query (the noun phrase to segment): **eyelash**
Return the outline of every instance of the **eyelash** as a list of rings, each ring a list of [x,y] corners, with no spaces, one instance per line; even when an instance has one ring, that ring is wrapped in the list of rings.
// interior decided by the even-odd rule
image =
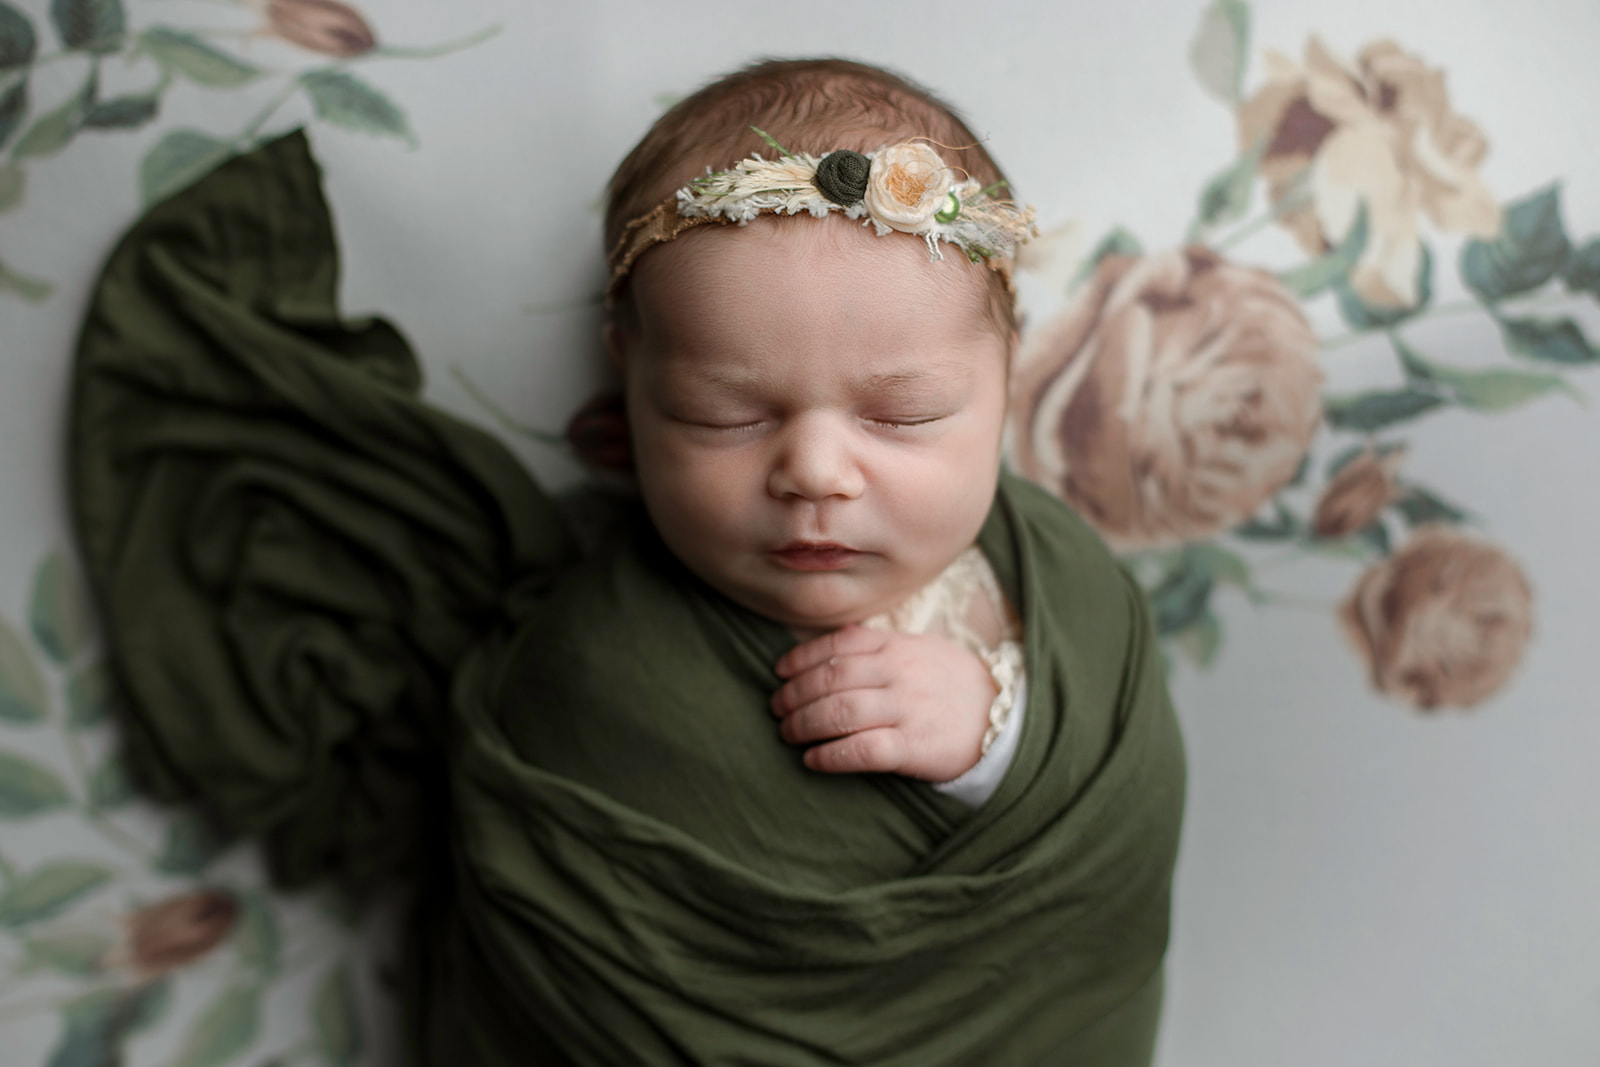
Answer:
[[[940,421],[947,417],[942,415],[912,420],[891,420],[869,419],[865,420],[873,425],[898,430],[910,429]],[[711,430],[726,433],[748,433],[766,424],[764,419],[749,423],[729,425],[705,424],[695,424]]]

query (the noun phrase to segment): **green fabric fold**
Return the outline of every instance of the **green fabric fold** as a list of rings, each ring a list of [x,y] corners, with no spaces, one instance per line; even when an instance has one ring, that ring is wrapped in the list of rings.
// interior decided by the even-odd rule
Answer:
[[[306,140],[294,133],[234,160],[150,212],[117,246],[95,291],[78,350],[70,431],[73,516],[122,694],[131,757],[156,794],[203,803],[237,830],[264,836],[278,878],[293,885],[331,872],[360,885],[397,870],[421,882],[409,953],[408,1016],[417,1063],[1147,1065],[1156,1029],[1184,784],[1183,753],[1144,596],[1086,526],[1045,492],[1006,474],[978,542],[1024,618],[1030,698],[1016,761],[990,801],[973,813],[923,783],[888,775],[826,776],[806,771],[766,708],[788,631],[722,598],[671,557],[635,504],[599,550],[580,555],[551,501],[494,438],[421,402],[418,365],[396,330],[379,320],[344,323],[336,312],[337,246]]]

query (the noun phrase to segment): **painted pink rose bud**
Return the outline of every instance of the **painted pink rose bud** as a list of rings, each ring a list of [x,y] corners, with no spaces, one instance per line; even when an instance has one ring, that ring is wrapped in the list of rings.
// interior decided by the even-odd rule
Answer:
[[[1228,263],[1209,250],[1195,247],[1146,256],[1106,256],[1066,310],[1025,339],[1013,380],[1011,452],[1018,471],[1059,494],[1119,550],[1155,547],[1211,537],[1245,520],[1294,475],[1319,423],[1321,376],[1316,338],[1294,297],[1269,273]]]
[[[123,919],[124,937],[103,962],[106,967],[124,967],[143,979],[152,978],[192,963],[213,949],[229,935],[236,921],[239,905],[232,893],[215,889],[204,889],[173,896],[128,915]]]
[[[1318,537],[1332,539],[1343,538],[1368,526],[1399,493],[1397,475],[1404,453],[1399,449],[1383,454],[1369,450],[1347,463],[1326,486],[1318,502],[1312,522],[1313,530]]]
[[[265,0],[265,11],[267,23],[263,31],[307,50],[343,58],[358,56],[370,51],[376,46],[375,36],[362,15],[354,8],[337,0]]]
[[[1527,580],[1516,562],[1500,549],[1451,527],[1432,523],[1419,528],[1391,558],[1366,570],[1339,611],[1344,629],[1368,667],[1374,688],[1420,709],[1474,706],[1501,688],[1519,664],[1532,628],[1532,597]]]

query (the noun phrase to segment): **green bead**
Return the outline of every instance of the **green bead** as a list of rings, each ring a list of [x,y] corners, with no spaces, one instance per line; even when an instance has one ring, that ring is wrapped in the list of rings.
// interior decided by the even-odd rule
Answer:
[[[961,209],[961,202],[954,192],[947,195],[944,205],[935,215],[935,219],[941,223],[947,224],[952,222],[959,216]]]

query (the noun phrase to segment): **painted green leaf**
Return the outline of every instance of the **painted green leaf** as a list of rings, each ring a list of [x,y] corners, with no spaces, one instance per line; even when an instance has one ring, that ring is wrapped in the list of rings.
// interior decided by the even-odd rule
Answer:
[[[1212,575],[1217,581],[1249,589],[1252,583],[1249,567],[1241,556],[1215,543],[1207,542],[1194,545],[1189,548],[1190,565],[1202,568]]]
[[[1367,305],[1345,279],[1336,279],[1332,285],[1342,318],[1351,329],[1360,331],[1386,328],[1404,321],[1420,312],[1432,301],[1432,254],[1425,243],[1421,248],[1416,281],[1417,301],[1415,305],[1407,308],[1384,308]]]
[[[0,818],[14,819],[34,816],[69,806],[73,797],[58,774],[48,767],[28,757],[0,751]]]
[[[1344,448],[1328,461],[1324,470],[1324,479],[1331,480],[1351,462],[1365,453],[1372,451],[1381,457],[1406,447],[1400,443],[1379,443],[1374,445],[1368,441]]]
[[[1498,321],[1508,348],[1514,354],[1532,359],[1562,364],[1585,364],[1600,361],[1600,356],[1576,322],[1570,318],[1517,318],[1502,316]]]
[[[1209,600],[1215,584],[1212,574],[1203,566],[1197,565],[1193,556],[1185,552],[1177,565],[1170,570],[1149,594],[1155,612],[1158,633],[1163,636],[1170,636],[1193,624],[1208,610]]]
[[[1329,425],[1337,429],[1350,430],[1370,433],[1414,418],[1447,403],[1445,399],[1433,392],[1412,388],[1405,388],[1397,390],[1379,390],[1344,396],[1324,396],[1324,416]]]
[[[165,69],[181,75],[199,84],[216,88],[235,88],[246,84],[263,74],[259,68],[217,48],[190,33],[164,26],[154,26],[140,34],[136,48],[157,60]]]
[[[1492,302],[1537,288],[1556,275],[1566,263],[1572,247],[1561,220],[1559,186],[1551,185],[1528,196],[1504,205],[1500,233],[1490,241],[1471,239],[1462,246],[1460,268],[1464,283],[1485,300]]]
[[[98,91],[98,68],[92,68],[77,93],[53,109],[37,118],[12,148],[13,158],[27,158],[53,155],[66,146],[81,127],[82,118],[94,101]]]
[[[1243,98],[1243,87],[1248,58],[1250,31],[1250,8],[1243,0],[1215,0],[1202,15],[1188,53],[1191,68],[1204,89],[1226,105],[1237,105]]]
[[[1415,381],[1436,383],[1448,389],[1457,403],[1475,410],[1490,412],[1508,410],[1552,391],[1565,393],[1582,403],[1583,395],[1560,376],[1525,371],[1513,368],[1466,369],[1453,367],[1425,359],[1396,335],[1392,339],[1408,375]]]
[[[355,130],[396,137],[413,144],[415,140],[405,114],[379,90],[352,74],[342,71],[314,71],[300,75],[300,81],[310,97],[316,116],[333,124]]]
[[[1112,255],[1140,255],[1143,250],[1142,245],[1132,233],[1119,226],[1115,228],[1100,240],[1086,258],[1069,288],[1075,289],[1092,274],[1101,261]]]
[[[1324,478],[1330,480],[1352,461],[1368,451],[1368,446],[1364,443],[1351,445],[1337,453],[1329,460],[1324,469]]]
[[[1388,531],[1381,520],[1375,520],[1358,531],[1354,535],[1357,540],[1368,545],[1383,557],[1391,554],[1391,546]]]
[[[1305,481],[1310,469],[1311,457],[1309,450],[1301,459],[1294,473],[1285,485],[1291,487],[1302,485]]]
[[[23,946],[32,964],[74,976],[89,976],[101,972],[101,962],[117,941],[110,933],[79,929],[68,929],[42,933],[26,939]]]
[[[200,131],[188,129],[176,129],[168,132],[146,154],[140,165],[140,188],[144,205],[150,206],[163,200],[189,185],[229,157],[232,152],[231,144]]]
[[[254,1043],[259,1025],[259,989],[254,986],[237,985],[224,989],[201,1013],[192,1024],[173,1067],[218,1067]]]
[[[21,123],[28,107],[28,81],[25,73],[11,78],[8,83],[0,84],[0,147],[4,146]],[[9,163],[5,165],[20,175],[20,171]],[[16,196],[20,197],[20,180],[19,178]]]
[[[113,752],[91,775],[88,785],[88,801],[94,809],[109,810],[124,806],[137,796],[137,788],[129,774],[119,753]]]
[[[50,13],[57,32],[67,49],[103,52],[116,51],[125,30],[125,14],[120,0],[53,0]]]
[[[37,48],[37,39],[32,23],[26,14],[5,0],[0,0],[0,70],[26,64],[34,58]]]
[[[1570,256],[1562,271],[1563,282],[1570,291],[1587,293],[1600,299],[1600,238],[1592,238]]]
[[[279,961],[281,945],[276,919],[264,894],[252,891],[243,895],[240,918],[234,934],[237,950],[243,963],[268,975],[275,972]]]
[[[123,1044],[128,1037],[155,1024],[165,1014],[172,1000],[170,980],[164,978],[153,983],[90,992],[71,1001],[64,1010],[62,1034],[45,1067],[121,1067],[124,1062]]]
[[[130,129],[145,125],[156,117],[159,109],[160,97],[154,94],[125,95],[95,104],[86,113],[83,120],[84,127],[102,129]]]
[[[76,576],[59,551],[51,551],[35,570],[30,607],[30,624],[34,637],[50,656],[60,664],[75,658],[87,644],[91,630],[91,614],[87,599]]]
[[[169,826],[162,851],[154,865],[156,870],[168,874],[193,876],[201,873],[234,843],[234,838],[218,825],[215,819],[200,813],[188,812],[174,818]]]
[[[7,267],[4,263],[0,261],[0,291],[8,291],[28,301],[37,303],[47,298],[54,289],[54,284],[48,281],[19,273]]]
[[[0,163],[0,214],[20,204],[24,196],[26,181],[26,172],[21,168],[9,163]]]
[[[318,1041],[326,1062],[342,1067],[351,1063],[360,1055],[362,1044],[361,1022],[347,964],[341,963],[329,970],[319,987],[313,1005],[313,1015]]]
[[[1465,521],[1469,517],[1466,512],[1418,486],[1410,486],[1392,505],[1412,528],[1427,522],[1442,522],[1457,523]]]
[[[1212,612],[1206,610],[1188,626],[1172,635],[1171,640],[1197,667],[1208,668],[1213,664],[1222,646],[1222,627]]]
[[[1212,177],[1202,189],[1197,207],[1197,218],[1200,225],[1208,227],[1235,221],[1243,217],[1249,206],[1255,178],[1267,144],[1267,140],[1263,139],[1249,151],[1243,154],[1228,167]]]
[[[27,724],[41,722],[47,714],[48,700],[44,679],[27,645],[7,621],[0,617],[0,722]]]
[[[1337,282],[1347,279],[1350,271],[1359,260],[1365,249],[1368,238],[1367,212],[1364,202],[1350,229],[1337,246],[1322,256],[1298,267],[1281,272],[1278,277],[1285,287],[1302,299],[1311,298],[1334,286]]]
[[[0,925],[18,927],[57,915],[85,896],[103,887],[112,880],[113,872],[101,864],[84,861],[57,861],[46,864],[27,874],[15,877],[0,893]]]
[[[68,706],[68,724],[75,728],[85,728],[100,725],[105,721],[113,704],[113,698],[108,670],[102,662],[94,661],[80,668],[71,676],[66,687]]]
[[[1563,393],[1581,401],[1582,395],[1576,388],[1558,376],[1538,374],[1519,370],[1494,368],[1474,371],[1452,370],[1446,379],[1461,404],[1473,409],[1488,412],[1497,412],[1511,409],[1551,392]]]

